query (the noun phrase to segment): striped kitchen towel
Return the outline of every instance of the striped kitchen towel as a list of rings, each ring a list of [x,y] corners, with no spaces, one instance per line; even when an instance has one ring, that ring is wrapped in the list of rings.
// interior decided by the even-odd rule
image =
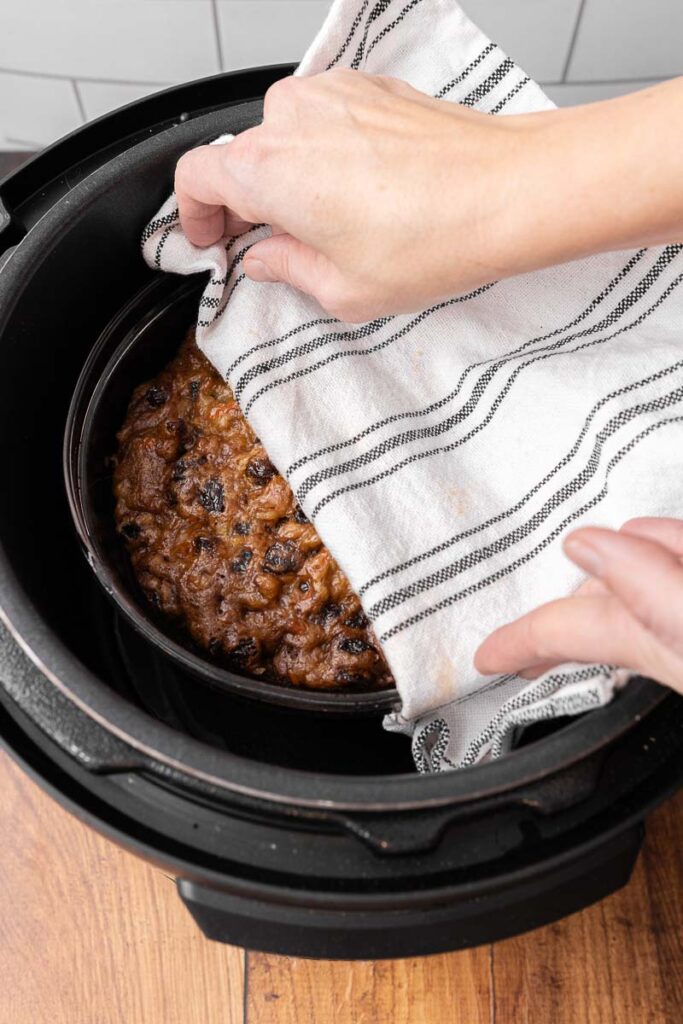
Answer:
[[[608,666],[564,666],[531,683],[517,677],[481,678],[472,667],[473,651],[493,628],[577,587],[582,573],[565,559],[559,546],[566,531],[583,523],[616,527],[632,515],[678,515],[683,504],[683,291],[681,246],[608,254],[481,287],[414,313],[380,318],[360,326],[343,323],[325,314],[315,301],[287,286],[258,284],[246,279],[240,265],[247,249],[266,232],[261,226],[206,250],[195,249],[182,234],[172,196],[145,233],[144,254],[150,265],[185,274],[208,269],[212,273],[199,309],[198,345],[229,382],[254,429],[362,599],[397,681],[402,706],[384,720],[386,728],[412,735],[415,764],[421,772],[456,768],[504,754],[522,727],[540,719],[583,712],[608,702],[625,676]],[[427,93],[499,116],[552,107],[539,88],[470,22],[454,0],[337,0],[297,73],[312,74],[337,65],[396,76]]]

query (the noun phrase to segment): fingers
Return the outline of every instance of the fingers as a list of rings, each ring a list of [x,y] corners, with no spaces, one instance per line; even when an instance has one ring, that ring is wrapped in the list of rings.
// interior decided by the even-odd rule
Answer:
[[[570,535],[565,541],[564,550],[574,562],[602,581],[610,591],[642,626],[662,643],[683,653],[683,569],[676,554],[657,541],[625,531],[618,532],[594,528],[585,528]],[[662,534],[669,530],[669,539],[673,544],[677,539],[670,526],[661,526]]]
[[[478,671],[486,675],[504,672],[522,672],[529,676],[534,668],[538,674],[552,666],[566,661],[605,662],[638,667],[628,663],[639,638],[633,636],[631,617],[615,598],[607,594],[558,600],[539,607],[516,621],[500,628],[490,635],[476,652],[474,662]]]
[[[250,129],[231,142],[220,145],[201,146],[183,155],[176,166],[175,189],[182,228],[192,244],[203,247],[213,244],[225,234],[239,234],[256,221],[253,210],[253,198],[244,182],[243,166],[245,155],[253,145],[251,134],[259,129]]]
[[[630,520],[622,526],[622,532],[652,540],[661,544],[679,557],[683,557],[683,519],[643,517]]]
[[[475,667],[482,673],[514,672],[531,679],[566,661],[605,662],[647,674],[679,690],[683,690],[683,580],[681,525],[677,520],[644,520],[629,521],[620,532],[593,528],[580,529],[567,538],[564,545],[567,556],[592,575],[573,596],[543,606],[489,635],[475,655]]]
[[[256,282],[284,282],[315,297],[322,303],[325,298],[329,279],[334,272],[334,268],[328,259],[310,247],[285,233],[280,232],[255,244],[246,255],[243,264],[246,275]]]

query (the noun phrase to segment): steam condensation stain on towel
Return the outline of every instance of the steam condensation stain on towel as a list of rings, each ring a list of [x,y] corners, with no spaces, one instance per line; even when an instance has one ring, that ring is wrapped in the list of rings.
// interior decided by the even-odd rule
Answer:
[[[421,378],[425,381],[425,369],[423,361],[424,350],[416,350],[411,353],[412,371],[412,375],[417,378]]]
[[[458,688],[456,682],[456,673],[454,664],[451,659],[444,657],[440,660],[435,678],[436,706],[440,705],[444,703],[449,702],[458,696]]]
[[[462,515],[469,510],[469,495],[467,491],[461,488],[455,487],[450,487],[447,492],[450,507],[455,515]]]

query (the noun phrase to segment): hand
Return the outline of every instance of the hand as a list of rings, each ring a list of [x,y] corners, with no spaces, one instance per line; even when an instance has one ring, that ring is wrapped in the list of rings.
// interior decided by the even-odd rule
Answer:
[[[226,232],[243,231],[251,222],[276,225],[273,237],[255,244],[244,261],[245,274],[257,281],[286,281],[316,297],[328,312],[355,323],[383,314],[415,309],[445,296],[494,279],[501,273],[495,241],[505,209],[514,197],[514,172],[500,182],[494,168],[498,159],[510,165],[517,139],[509,119],[495,119],[455,104],[434,100],[398,80],[345,70],[336,70],[308,78],[289,77],[278,82],[266,93],[263,124],[245,132],[224,146],[205,146],[185,154],[177,166],[175,185],[183,228],[195,245],[210,245]]]
[[[202,146],[184,155],[176,167],[176,190],[183,229],[196,246],[205,246],[258,222],[273,225],[273,236],[254,245],[244,260],[244,272],[257,282],[285,281],[314,296],[327,311],[345,321],[360,322],[382,315],[411,311],[500,278],[601,251],[674,240],[683,233],[683,178],[675,124],[683,93],[683,78],[629,96],[572,109],[495,118],[451,102],[434,100],[396,79],[337,69],[316,76],[285,78],[266,93],[263,123],[222,146]],[[642,158],[644,131],[656,161]]]
[[[619,532],[588,527],[569,534],[563,546],[568,557],[590,575],[574,596],[550,602],[491,634],[479,648],[474,658],[477,670],[484,674],[513,672],[532,679],[560,663],[570,661],[607,663],[630,669],[655,679],[683,693],[683,520],[646,518],[628,521]]]

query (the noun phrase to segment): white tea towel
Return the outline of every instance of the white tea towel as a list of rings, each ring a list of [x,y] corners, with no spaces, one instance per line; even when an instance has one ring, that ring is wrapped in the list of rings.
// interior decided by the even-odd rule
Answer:
[[[417,769],[435,772],[503,754],[518,728],[538,719],[581,712],[606,703],[624,676],[609,667],[566,666],[530,684],[516,677],[481,678],[472,667],[473,651],[493,628],[577,587],[582,575],[561,553],[561,538],[581,522],[614,527],[633,515],[676,515],[683,506],[683,295],[681,246],[608,254],[485,286],[416,313],[382,318],[360,326],[337,322],[308,297],[285,285],[259,284],[246,279],[240,264],[248,247],[267,233],[263,227],[199,251],[182,234],[173,196],[145,232],[144,255],[150,265],[180,273],[212,272],[199,311],[197,343],[231,385],[251,424],[361,598],[395,675],[402,703],[384,727],[411,734]],[[297,73],[311,74],[339,64],[402,78],[423,92],[500,116],[552,106],[535,84],[471,23],[453,0],[337,0]]]

